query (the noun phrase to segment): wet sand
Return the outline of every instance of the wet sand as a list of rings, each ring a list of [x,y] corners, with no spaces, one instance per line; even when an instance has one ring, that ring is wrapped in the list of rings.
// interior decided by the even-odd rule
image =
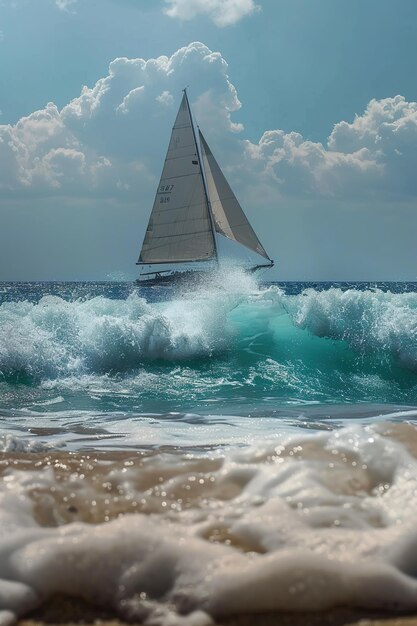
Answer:
[[[342,608],[322,613],[301,613],[255,614],[226,618],[216,622],[214,626],[417,626],[417,616],[401,614],[390,614],[378,612],[360,611]],[[93,606],[82,601],[64,597],[57,597],[19,621],[17,626],[78,626],[82,624],[86,626],[97,624],[101,626],[128,626],[128,622],[121,622],[113,612]],[[137,626],[139,626],[139,622],[134,622]]]

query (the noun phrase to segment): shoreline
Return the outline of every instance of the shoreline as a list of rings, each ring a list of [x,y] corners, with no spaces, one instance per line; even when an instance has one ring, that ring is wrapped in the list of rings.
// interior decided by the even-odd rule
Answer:
[[[213,622],[213,626],[376,626],[417,626],[417,614],[410,614],[342,608],[338,608],[324,612],[274,613],[247,614],[232,616]],[[112,611],[94,606],[82,600],[68,597],[56,596],[45,603],[40,607],[18,620],[17,626],[77,626],[82,624],[86,626],[97,624],[101,626],[141,626],[142,622],[128,622],[122,620]]]

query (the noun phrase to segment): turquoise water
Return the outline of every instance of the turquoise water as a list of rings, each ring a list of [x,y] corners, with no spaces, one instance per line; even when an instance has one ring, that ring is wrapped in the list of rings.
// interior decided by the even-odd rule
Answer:
[[[161,289],[140,289],[130,283],[8,283],[0,284],[0,409],[3,429],[51,433],[51,429],[74,438],[74,432],[90,425],[85,438],[102,436],[109,446],[117,430],[118,443],[138,442],[138,422],[146,431],[145,444],[153,425],[156,429],[151,442],[189,443],[196,434],[184,425],[205,423],[201,444],[210,443],[215,427],[217,441],[221,441],[223,424],[225,441],[232,426],[272,429],[297,424],[313,428],[316,422],[376,417],[383,413],[409,410],[417,405],[417,283],[362,284],[292,283],[260,285],[238,274],[226,277],[223,290],[204,288],[180,294]]]

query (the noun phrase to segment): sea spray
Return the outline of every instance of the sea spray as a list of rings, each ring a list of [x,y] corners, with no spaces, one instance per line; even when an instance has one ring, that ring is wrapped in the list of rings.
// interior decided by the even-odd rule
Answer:
[[[228,309],[221,303],[192,299],[167,303],[165,307],[147,304],[144,299],[133,294],[123,301],[110,300],[101,297],[82,302],[67,302],[57,297],[44,296],[38,304],[5,304],[0,308],[1,326],[0,349],[0,371],[5,378],[24,374],[36,378],[49,378],[72,374],[81,374],[89,372],[119,372],[136,368],[145,360],[178,360],[211,354],[217,347],[222,345],[224,321]]]
[[[334,289],[318,292],[312,289],[306,290],[299,298],[289,298],[287,308],[294,323],[302,328],[306,328],[316,336],[343,340],[360,353],[377,353],[382,357],[386,354],[393,358],[400,366],[417,371],[417,293],[391,294],[377,289],[363,292],[351,289],[345,291]]]

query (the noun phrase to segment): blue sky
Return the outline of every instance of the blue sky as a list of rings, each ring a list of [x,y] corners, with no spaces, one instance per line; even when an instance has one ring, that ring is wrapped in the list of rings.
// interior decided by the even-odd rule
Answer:
[[[275,279],[417,279],[415,166],[417,155],[417,2],[411,0],[287,0],[61,0],[0,0],[0,264],[0,280],[134,278],[135,263],[183,84],[190,84],[189,94],[202,129],[270,255],[278,260]],[[121,61],[109,64],[122,57],[144,61]],[[166,56],[165,62],[143,62]],[[80,96],[83,85],[93,90]]]

